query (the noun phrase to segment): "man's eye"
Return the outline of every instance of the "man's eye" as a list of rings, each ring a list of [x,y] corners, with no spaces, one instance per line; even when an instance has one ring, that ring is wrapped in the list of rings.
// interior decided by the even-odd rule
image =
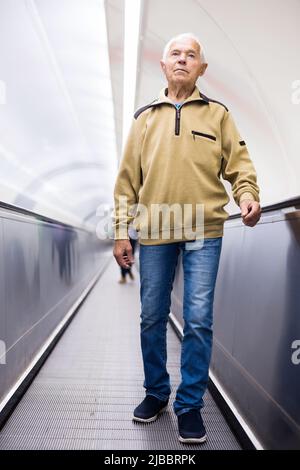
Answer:
[[[196,56],[193,54],[189,54],[189,58],[190,57],[194,58]]]

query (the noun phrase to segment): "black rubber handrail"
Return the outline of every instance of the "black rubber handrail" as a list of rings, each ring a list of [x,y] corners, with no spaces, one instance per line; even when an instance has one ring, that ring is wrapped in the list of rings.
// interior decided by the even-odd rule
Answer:
[[[45,222],[54,225],[58,225],[66,228],[73,229],[75,228],[82,231],[90,233],[90,231],[82,227],[77,226],[73,226],[69,224],[60,221],[31,211],[21,207],[12,205],[4,202],[0,200],[0,208],[7,210],[8,210],[17,214],[25,215],[25,216],[33,218],[38,221]]]
[[[262,213],[265,213],[290,207],[295,207],[300,209],[300,196],[293,198],[277,203],[269,205],[262,207]],[[229,216],[228,220],[239,218],[241,217],[240,213],[236,213]]]

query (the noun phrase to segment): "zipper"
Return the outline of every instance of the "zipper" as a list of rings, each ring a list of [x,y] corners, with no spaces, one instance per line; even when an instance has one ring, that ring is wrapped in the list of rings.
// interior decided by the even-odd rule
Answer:
[[[211,135],[207,134],[192,130],[191,133],[193,134],[193,138],[195,141],[195,135],[197,135],[210,139],[214,141],[216,141],[216,137]]]
[[[180,120],[181,110],[184,105],[195,102],[200,101],[198,100],[192,100],[185,103],[183,103],[179,109],[174,105],[176,111],[175,120],[175,134],[176,136],[180,135]],[[213,138],[212,135],[211,138]],[[215,137],[214,140],[216,140]]]
[[[180,116],[181,106],[179,109],[175,107],[176,108],[175,123],[175,135],[180,135]]]

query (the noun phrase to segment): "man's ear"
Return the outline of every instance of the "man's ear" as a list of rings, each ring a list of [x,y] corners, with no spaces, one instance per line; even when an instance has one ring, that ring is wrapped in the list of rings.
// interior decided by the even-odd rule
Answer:
[[[208,64],[206,63],[202,63],[200,67],[200,69],[199,76],[203,76],[207,68]]]
[[[160,64],[163,71],[165,74],[166,68],[165,64],[163,60],[160,60]]]

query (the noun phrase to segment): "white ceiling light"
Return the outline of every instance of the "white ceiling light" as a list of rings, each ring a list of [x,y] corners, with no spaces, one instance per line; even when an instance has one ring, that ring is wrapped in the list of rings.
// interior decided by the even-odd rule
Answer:
[[[137,56],[138,50],[139,29],[140,25],[140,0],[125,0],[125,30],[124,53],[124,78],[123,101],[123,123],[122,144],[123,148],[126,141],[132,119],[132,116],[134,111],[136,84]]]

